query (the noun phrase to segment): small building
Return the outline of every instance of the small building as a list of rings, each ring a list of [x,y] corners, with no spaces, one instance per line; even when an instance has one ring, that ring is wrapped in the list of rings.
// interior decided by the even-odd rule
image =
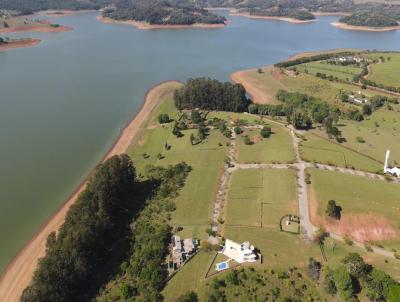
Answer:
[[[186,261],[198,250],[199,244],[199,240],[197,240],[190,238],[184,239],[182,240],[180,236],[176,235],[173,235],[171,241],[170,250],[170,254],[174,268],[177,269],[183,265],[185,261]]]
[[[368,102],[369,101],[360,94],[356,95],[350,95],[349,97],[350,101],[355,102],[353,103],[364,104]]]
[[[252,245],[248,242],[241,243],[237,243],[229,239],[226,239],[225,244],[223,248],[220,253],[224,254],[224,255],[233,260],[241,264],[241,263],[250,262],[255,262],[257,257],[256,255],[254,246]]]

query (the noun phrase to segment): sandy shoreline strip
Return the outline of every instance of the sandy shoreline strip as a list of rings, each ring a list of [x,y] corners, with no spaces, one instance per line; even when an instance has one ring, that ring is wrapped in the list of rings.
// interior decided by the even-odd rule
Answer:
[[[42,41],[39,39],[25,39],[23,40],[15,41],[4,44],[0,44],[0,52],[2,51],[6,51],[14,49],[23,48],[32,47],[40,43]]]
[[[343,23],[337,22],[332,22],[331,25],[341,29],[359,31],[379,32],[380,32],[399,30],[400,30],[400,24],[399,26],[381,27],[376,27],[358,26],[354,26]]]
[[[33,26],[19,27],[2,28],[0,29],[0,33],[22,32],[37,32],[50,33],[67,32],[72,30],[72,28],[67,26],[63,26],[61,25],[57,27],[35,25],[34,25]]]
[[[70,206],[76,201],[78,196],[84,189],[89,175],[71,195],[55,214],[47,220],[36,234],[8,265],[0,277],[0,301],[14,302],[18,301],[23,291],[29,284],[36,268],[38,259],[45,255],[45,247],[47,238],[50,233],[58,230],[63,223]],[[167,81],[153,87],[148,91],[145,97],[144,102],[140,110],[121,133],[119,137],[109,151],[104,157],[101,162],[115,155],[126,152],[132,141],[140,132],[143,126],[147,121],[158,104],[165,99],[172,90],[179,87],[181,83],[177,81]]]
[[[120,21],[116,20],[106,17],[101,16],[97,16],[96,19],[106,24],[121,24],[133,26],[138,27],[136,28],[145,30],[160,29],[177,29],[200,28],[221,28],[225,27],[226,23],[224,24],[206,24],[198,23],[191,25],[153,25],[146,22],[134,21],[135,20],[124,21]]]
[[[288,17],[268,16],[264,16],[250,15],[249,13],[239,12],[235,11],[237,10],[231,10],[230,13],[231,16],[239,16],[248,18],[253,19],[275,20],[278,21],[284,21],[295,24],[302,24],[309,23],[317,21],[317,19],[307,20],[300,20]]]

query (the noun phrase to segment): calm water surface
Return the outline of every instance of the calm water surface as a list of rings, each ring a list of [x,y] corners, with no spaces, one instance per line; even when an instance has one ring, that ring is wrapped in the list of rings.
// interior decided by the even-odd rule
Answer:
[[[14,34],[10,36],[39,38],[44,41],[36,47],[0,53],[0,255],[0,272],[41,225],[63,202],[112,144],[121,129],[139,109],[146,91],[153,85],[168,79],[184,80],[189,77],[207,76],[227,81],[230,73],[236,70],[270,64],[302,51],[321,50],[336,48],[358,48],[400,50],[400,32],[377,33],[346,31],[330,26],[335,17],[324,17],[318,22],[300,25],[276,21],[254,20],[238,17],[229,17],[233,23],[222,29],[159,30],[145,31],[122,25],[106,25],[95,20],[97,13],[86,13],[68,17],[51,19],[56,22],[74,27],[73,32],[55,34],[41,33]]]

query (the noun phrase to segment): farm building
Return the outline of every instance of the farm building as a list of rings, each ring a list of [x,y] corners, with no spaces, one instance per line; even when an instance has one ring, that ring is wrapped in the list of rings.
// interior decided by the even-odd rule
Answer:
[[[256,260],[256,255],[254,247],[249,242],[245,242],[241,244],[228,239],[226,239],[225,244],[223,248],[220,253],[224,254],[224,255],[233,260],[239,263],[250,262],[255,262]]]
[[[183,240],[179,237],[181,236],[174,235],[172,238],[170,253],[175,268],[178,268],[182,266],[186,260],[190,258],[197,250],[199,246],[199,241],[191,238],[188,238]]]

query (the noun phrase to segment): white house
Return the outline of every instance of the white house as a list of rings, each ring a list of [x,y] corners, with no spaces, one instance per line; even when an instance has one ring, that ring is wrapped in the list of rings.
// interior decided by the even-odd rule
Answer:
[[[388,162],[390,154],[390,150],[387,150],[386,155],[384,167],[384,173],[388,173],[398,177],[400,177],[400,168],[396,167],[390,168],[388,166]]]
[[[250,262],[255,262],[256,260],[256,255],[254,251],[254,246],[250,245],[250,243],[249,242],[245,242],[241,244],[228,239],[226,239],[225,244],[225,245],[220,253],[224,254],[224,255],[233,260],[239,263]]]

